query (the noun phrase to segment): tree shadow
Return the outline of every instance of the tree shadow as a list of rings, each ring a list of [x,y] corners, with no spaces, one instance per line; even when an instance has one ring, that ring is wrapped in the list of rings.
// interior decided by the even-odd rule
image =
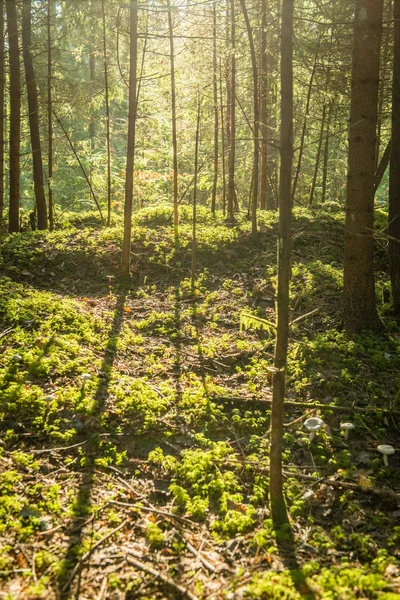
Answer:
[[[173,339],[173,343],[175,350],[174,374],[175,382],[175,390],[176,404],[179,405],[182,399],[183,390],[182,387],[182,343],[181,320],[181,297],[180,288],[178,284],[175,288],[174,319],[175,335]]]
[[[295,538],[289,520],[281,526],[274,525],[274,529],[276,536],[276,541],[278,548],[280,557],[291,578],[296,591],[306,600],[316,600],[316,596],[314,592],[309,586],[303,571],[300,566],[297,558]]]
[[[81,463],[84,467],[74,503],[74,515],[66,533],[69,541],[64,557],[64,566],[58,579],[57,588],[57,599],[62,600],[67,600],[71,597],[70,592],[76,576],[78,578],[77,589],[74,597],[79,598],[82,572],[85,565],[79,561],[79,552],[83,543],[85,527],[90,523],[94,526],[95,514],[89,516],[93,505],[92,496],[95,474],[95,459],[98,452],[98,445],[95,434],[100,432],[101,427],[97,427],[97,432],[93,432],[93,444],[89,443],[85,446],[85,450],[81,456]],[[112,371],[117,352],[117,341],[121,331],[124,319],[124,307],[128,289],[123,289],[117,298],[113,320],[102,362],[101,369],[102,377],[95,393],[95,403],[90,416],[94,417],[103,415],[106,408],[106,404]],[[85,562],[90,559],[90,553]]]

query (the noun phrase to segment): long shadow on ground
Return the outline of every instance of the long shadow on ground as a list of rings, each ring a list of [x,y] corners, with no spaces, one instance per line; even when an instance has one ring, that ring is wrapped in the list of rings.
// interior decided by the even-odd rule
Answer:
[[[70,540],[64,558],[66,566],[58,580],[57,597],[61,600],[66,600],[70,597],[70,590],[76,576],[78,578],[77,591],[75,597],[79,598],[81,578],[82,571],[85,565],[79,563],[79,557],[76,552],[83,542],[85,526],[90,523],[94,525],[94,516],[88,518],[92,502],[91,498],[94,479],[94,463],[96,446],[91,449],[90,443],[82,456],[83,462],[88,465],[82,475],[75,501],[76,513],[69,526],[66,535]],[[127,290],[122,290],[118,296],[115,309],[113,322],[111,328],[101,367],[102,377],[95,395],[96,403],[92,415],[94,417],[103,415],[106,406],[107,394],[110,382],[111,374],[117,351],[117,340],[120,334],[124,319],[124,307],[127,294]],[[91,559],[89,554],[87,560]]]

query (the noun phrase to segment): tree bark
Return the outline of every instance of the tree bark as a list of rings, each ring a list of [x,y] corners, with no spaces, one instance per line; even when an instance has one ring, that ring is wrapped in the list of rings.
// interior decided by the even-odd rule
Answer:
[[[104,75],[105,91],[106,113],[106,133],[107,155],[107,226],[110,226],[111,220],[111,146],[110,123],[109,89],[108,80],[108,67],[107,46],[106,25],[105,4],[105,0],[102,0],[102,15],[103,37],[103,53]]]
[[[327,186],[328,170],[329,152],[330,134],[330,130],[333,111],[333,100],[329,100],[329,106],[327,119],[324,151],[323,166],[323,170],[322,193],[321,202],[324,203],[326,199]]]
[[[222,153],[221,151],[222,159],[222,183],[223,203],[222,201],[223,214],[225,217],[226,211],[226,166],[225,143],[225,138],[224,115],[223,103],[222,80],[222,65],[220,62],[220,100],[221,122],[221,135]]]
[[[219,133],[218,95],[218,79],[217,56],[217,28],[216,5],[216,0],[213,5],[213,90],[214,112],[214,166],[213,181],[211,205],[211,212],[215,215],[218,177]]]
[[[389,253],[390,275],[391,282],[393,303],[396,313],[400,315],[400,0],[394,0],[394,48],[393,71],[392,98],[392,127],[391,150],[389,181]]]
[[[171,100],[172,122],[172,138],[173,160],[173,195],[174,217],[174,229],[175,243],[178,243],[179,231],[178,198],[178,163],[177,140],[176,107],[175,67],[174,44],[173,25],[172,21],[171,6],[170,0],[167,0],[168,19],[170,50],[171,87]]]
[[[137,74],[138,32],[137,28],[138,16],[138,7],[137,0],[131,0],[130,5],[130,64],[129,87],[128,139],[127,144],[126,178],[125,187],[124,224],[124,232],[122,254],[122,276],[127,279],[130,275],[130,263],[131,241],[133,191],[134,166],[135,140],[137,109]]]
[[[299,177],[300,176],[302,159],[304,147],[305,137],[306,137],[309,112],[312,90],[313,83],[317,65],[318,56],[321,40],[321,35],[318,40],[317,47],[315,52],[313,66],[308,87],[304,119],[300,142],[298,161],[293,183],[292,193],[293,199],[295,196],[295,194]]]
[[[9,183],[10,187],[9,196],[9,232],[19,232],[20,185],[20,160],[21,100],[20,61],[20,54],[18,36],[18,25],[16,5],[15,0],[6,0],[9,54],[10,78],[10,134],[9,157]]]
[[[50,231],[53,231],[54,225],[53,189],[53,143],[52,96],[52,48],[51,25],[51,0],[48,0],[47,9],[47,66],[48,70],[47,77],[47,109],[48,131],[48,197],[49,219],[49,225]]]
[[[251,209],[252,235],[257,235],[257,215],[258,193],[259,171],[259,119],[260,121],[259,104],[258,74],[256,53],[252,30],[246,6],[246,0],[241,0],[241,5],[245,21],[249,41],[251,56],[253,80],[253,100],[254,124],[253,131],[254,139],[253,162],[253,177],[252,200]]]
[[[230,50],[231,54],[230,61],[230,105],[229,150],[228,188],[227,217],[229,222],[234,222],[235,182],[235,167],[236,123],[236,116],[235,111],[236,105],[235,101],[236,87],[236,61],[235,57],[236,45],[235,5],[235,0],[230,0],[230,36],[231,46]]]
[[[344,271],[344,323],[347,334],[353,334],[365,329],[378,330],[381,326],[376,307],[373,261],[374,184],[377,116],[379,81],[379,64],[383,9],[383,0],[356,0],[353,45],[352,85],[349,139],[347,194],[345,230]]]
[[[265,211],[267,204],[268,176],[268,154],[267,131],[267,119],[268,115],[267,110],[268,86],[268,70],[267,47],[267,0],[261,0],[261,25],[260,40],[261,62],[260,97],[260,122],[261,144],[261,167],[260,190],[260,209]]]
[[[4,26],[4,0],[0,0],[0,241],[3,233],[4,194],[4,158],[5,142],[4,135],[5,113],[4,107],[5,95],[5,49]]]
[[[197,256],[197,190],[198,168],[199,142],[200,131],[201,109],[200,93],[198,90],[197,109],[197,120],[195,142],[195,153],[194,172],[193,195],[193,219],[192,242],[192,258],[191,281],[191,288],[193,293],[195,291]]]
[[[44,185],[42,155],[39,125],[39,114],[37,89],[31,49],[32,42],[31,35],[31,0],[24,0],[23,6],[22,29],[23,55],[25,70],[29,115],[29,122],[32,153],[34,188],[37,213],[38,227],[39,230],[47,229],[48,224],[47,219],[47,209],[44,191]]]
[[[279,199],[278,264],[277,315],[277,330],[275,352],[273,383],[273,393],[271,417],[270,483],[270,498],[272,518],[275,526],[279,527],[288,522],[288,517],[283,492],[282,456],[285,384],[286,372],[289,326],[289,295],[291,248],[292,200],[292,183],[291,179],[293,158],[293,0],[282,0],[281,53],[281,153]]]
[[[310,192],[309,203],[310,207],[313,204],[314,196],[317,180],[320,160],[322,148],[323,139],[325,127],[326,116],[326,112],[327,106],[325,101],[323,105],[323,110],[321,122],[320,134],[319,139],[315,161],[315,165],[311,188]]]

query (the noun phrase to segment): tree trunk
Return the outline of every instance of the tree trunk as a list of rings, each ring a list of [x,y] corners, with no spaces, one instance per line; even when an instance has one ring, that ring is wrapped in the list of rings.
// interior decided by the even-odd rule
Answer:
[[[383,0],[356,0],[353,45],[352,86],[349,135],[348,171],[345,234],[344,269],[344,322],[347,333],[353,334],[365,329],[379,329],[381,325],[376,307],[373,261],[374,184],[377,114],[379,79],[379,63],[383,8]]]
[[[49,226],[51,232],[54,228],[53,188],[53,140],[52,101],[52,54],[51,19],[51,0],[48,0],[47,13],[47,65],[48,69],[47,84],[47,100],[48,136],[48,197],[49,219]]]
[[[268,79],[267,39],[267,0],[261,0],[261,28],[260,39],[261,61],[260,97],[260,118],[261,146],[261,169],[260,192],[260,206],[261,210],[265,210],[267,205],[268,175],[268,154],[267,131],[267,115]]]
[[[259,122],[260,118],[259,109],[258,71],[257,66],[257,61],[252,29],[250,23],[246,6],[246,0],[241,0],[241,5],[245,21],[249,42],[251,54],[253,81],[253,88],[254,122],[253,133],[254,137],[253,166],[253,177],[252,200],[251,209],[252,231],[252,235],[257,235],[257,214],[258,192],[259,168]]]
[[[273,383],[273,394],[271,418],[270,482],[270,501],[272,518],[275,526],[279,527],[288,521],[283,491],[282,459],[284,403],[289,326],[289,295],[291,248],[292,192],[291,180],[293,156],[293,0],[282,0],[281,52],[281,154],[279,200],[278,264],[277,315],[277,330],[275,352]]]
[[[124,221],[124,233],[122,253],[122,276],[127,279],[130,275],[130,262],[132,215],[133,189],[134,167],[135,140],[137,109],[137,75],[138,33],[137,27],[138,17],[138,7],[137,0],[131,0],[130,5],[130,64],[129,89],[128,135],[125,192]]]
[[[5,113],[4,109],[5,93],[5,54],[4,21],[4,0],[0,0],[0,241],[1,241],[3,230],[4,196],[4,156],[5,144],[4,135]]]
[[[109,90],[108,79],[108,69],[107,48],[106,25],[105,4],[105,0],[102,0],[102,14],[103,36],[103,52],[104,74],[105,91],[106,113],[106,132],[107,154],[107,226],[110,226],[111,220],[111,147],[110,124]]]
[[[293,183],[292,193],[293,199],[295,196],[295,194],[299,177],[301,172],[301,166],[304,147],[305,137],[306,137],[308,120],[312,89],[315,73],[316,71],[318,55],[321,41],[321,35],[320,35],[315,53],[313,65],[308,88],[304,118],[303,125],[300,142],[298,161]]]
[[[236,44],[235,8],[235,0],[230,0],[230,31],[231,49],[230,72],[230,113],[229,142],[228,197],[227,216],[229,222],[234,222],[235,182],[235,165],[236,121],[235,109],[236,107],[235,101],[236,87],[236,62],[235,58]]]
[[[177,141],[176,110],[176,97],[175,74],[174,38],[173,33],[173,27],[170,0],[167,0],[168,19],[170,50],[171,85],[171,100],[172,122],[173,169],[173,195],[174,217],[174,229],[175,243],[177,243],[179,235],[178,194],[178,164]]]
[[[329,105],[327,121],[326,127],[326,131],[324,151],[323,166],[323,170],[322,193],[321,202],[324,203],[326,199],[327,184],[328,170],[329,150],[330,134],[330,129],[333,111],[333,100],[329,100]]]
[[[10,76],[10,136],[9,159],[9,182],[10,187],[9,196],[9,232],[19,232],[20,183],[20,138],[21,122],[20,118],[21,110],[21,93],[20,70],[20,54],[18,38],[18,25],[16,5],[15,0],[6,0],[9,54]]]
[[[220,99],[221,121],[221,128],[222,158],[222,176],[223,200],[222,204],[223,210],[224,217],[226,213],[226,167],[225,144],[225,137],[224,116],[223,103],[222,80],[222,65],[220,62]]]
[[[309,201],[310,206],[313,204],[314,196],[317,180],[320,160],[323,140],[324,132],[325,128],[326,114],[326,101],[323,105],[323,110],[321,124],[319,140],[318,144],[313,177],[310,194]]]
[[[392,133],[389,181],[389,250],[390,275],[394,308],[397,314],[400,314],[400,0],[394,0],[394,48],[393,71],[392,104]]]
[[[214,111],[214,166],[213,181],[211,205],[211,210],[213,214],[215,214],[218,177],[219,131],[218,98],[218,80],[217,57],[217,29],[216,6],[216,2],[214,2],[213,7],[213,89]]]
[[[48,229],[46,201],[44,191],[44,183],[39,121],[38,96],[35,75],[31,50],[32,41],[31,36],[31,0],[24,0],[23,7],[22,30],[23,54],[27,92],[29,115],[29,120],[32,154],[34,187],[38,224],[38,230]]]
[[[380,160],[374,177],[374,192],[376,192],[380,184],[388,166],[391,160],[391,152],[392,140],[390,139]],[[390,201],[390,191],[389,193],[389,203]]]
[[[197,255],[197,190],[198,168],[199,143],[201,110],[200,93],[198,90],[197,113],[197,121],[195,141],[195,153],[194,172],[193,195],[193,221],[192,244],[192,259],[191,282],[191,288],[193,293],[195,290]]]

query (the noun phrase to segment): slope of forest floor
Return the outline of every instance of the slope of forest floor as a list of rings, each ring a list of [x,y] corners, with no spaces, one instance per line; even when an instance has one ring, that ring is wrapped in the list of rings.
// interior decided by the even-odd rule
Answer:
[[[340,329],[344,215],[334,205],[322,211],[295,210],[294,223],[290,346],[284,448],[285,491],[293,534],[273,530],[268,505],[268,463],[271,381],[274,345],[274,329],[243,329],[243,311],[271,322],[275,321],[274,290],[276,271],[276,216],[263,214],[261,233],[253,240],[246,221],[231,229],[201,209],[198,237],[198,283],[193,296],[190,283],[191,243],[190,212],[183,209],[179,248],[174,247],[170,208],[145,209],[135,216],[133,231],[133,278],[129,288],[118,283],[122,224],[101,230],[94,215],[71,215],[68,223],[53,233],[35,232],[6,237],[0,253],[0,598],[15,599],[223,599],[367,599],[392,600],[400,599],[400,444],[400,329],[383,298],[388,287],[385,227],[386,215],[379,213],[376,229],[377,289],[385,333],[379,337],[368,333],[349,341]],[[303,425],[309,416],[320,416],[327,424],[311,443]],[[398,451],[385,467],[376,448],[379,443],[392,444]],[[339,427],[342,421],[352,421],[356,427],[346,441]]]

